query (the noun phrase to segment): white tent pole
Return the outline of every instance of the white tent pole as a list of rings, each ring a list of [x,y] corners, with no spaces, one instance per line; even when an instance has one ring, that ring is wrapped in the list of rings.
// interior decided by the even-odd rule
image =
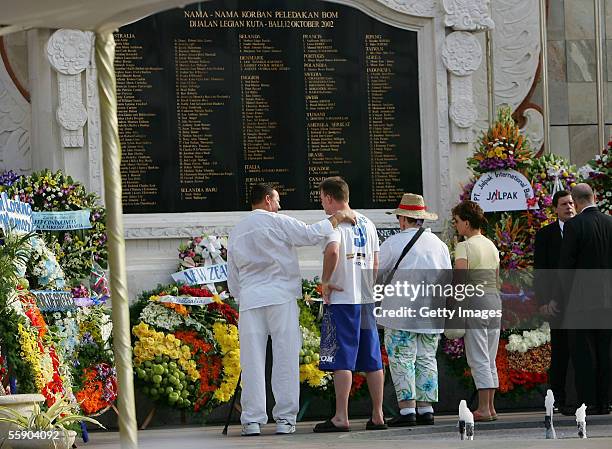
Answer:
[[[116,100],[116,83],[114,69],[115,42],[112,32],[96,34],[96,59],[98,71],[98,84],[100,103],[104,180],[106,206],[112,312],[114,353],[118,376],[118,385],[119,395],[118,399],[120,439],[122,449],[134,449],[138,447],[133,381],[132,358],[126,267],[124,232],[122,212],[122,193],[120,169],[121,151],[118,133],[117,105]]]

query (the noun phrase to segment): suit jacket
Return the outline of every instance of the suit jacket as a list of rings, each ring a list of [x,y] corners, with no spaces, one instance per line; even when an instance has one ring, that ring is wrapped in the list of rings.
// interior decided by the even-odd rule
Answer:
[[[564,224],[564,234],[561,247],[560,274],[566,295],[566,310],[564,324],[566,328],[584,329],[609,328],[612,315],[612,217],[602,213],[595,206],[584,210],[579,214]]]
[[[541,305],[548,304],[551,300],[555,300],[560,305],[562,301],[562,287],[557,272],[559,265],[561,251],[562,237],[560,226],[558,220],[548,225],[543,227],[537,232],[535,237],[534,258],[534,266],[535,270],[534,287],[537,301]]]

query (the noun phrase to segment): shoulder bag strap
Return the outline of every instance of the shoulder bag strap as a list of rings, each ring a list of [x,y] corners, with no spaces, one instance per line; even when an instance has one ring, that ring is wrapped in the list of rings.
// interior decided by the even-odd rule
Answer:
[[[403,250],[394,267],[389,274],[385,280],[384,284],[388,284],[393,277],[399,265],[403,259],[419,238],[425,230],[422,226],[415,234],[407,244]]]

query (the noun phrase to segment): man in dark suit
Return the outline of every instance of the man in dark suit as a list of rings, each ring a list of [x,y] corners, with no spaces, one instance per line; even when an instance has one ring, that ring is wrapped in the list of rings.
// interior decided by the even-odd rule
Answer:
[[[552,223],[541,228],[536,234],[534,251],[535,285],[536,298],[540,306],[540,313],[548,319],[551,325],[551,363],[549,371],[549,383],[555,398],[555,404],[563,410],[566,403],[566,378],[569,361],[568,332],[562,328],[562,313],[560,309],[562,305],[562,287],[558,274],[564,223],[575,216],[574,202],[569,192],[561,189],[553,197],[553,205],[558,219]]]
[[[612,340],[612,275],[612,217],[599,211],[596,205],[593,190],[586,184],[578,184],[571,191],[578,215],[566,222],[564,226],[560,263],[562,284],[567,295],[563,326],[569,330],[569,348],[576,375],[575,379],[578,404],[585,403],[589,414],[609,414],[610,345]]]

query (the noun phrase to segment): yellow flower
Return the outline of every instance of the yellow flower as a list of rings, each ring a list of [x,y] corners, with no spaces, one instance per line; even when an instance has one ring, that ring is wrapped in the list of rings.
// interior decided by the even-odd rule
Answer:
[[[223,365],[223,381],[219,388],[214,393],[213,398],[222,403],[228,401],[232,396],[236,386],[240,372],[238,330],[236,326],[217,322],[213,326],[214,339],[218,342],[223,357],[222,361]]]

